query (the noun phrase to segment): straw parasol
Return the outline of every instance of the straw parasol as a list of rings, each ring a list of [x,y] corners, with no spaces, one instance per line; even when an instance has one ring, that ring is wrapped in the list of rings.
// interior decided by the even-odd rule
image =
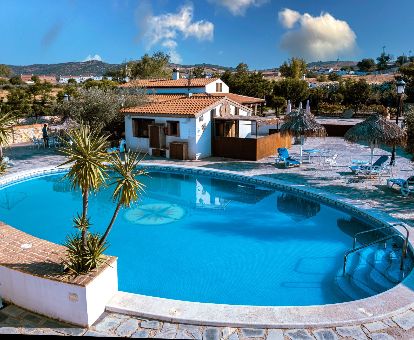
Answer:
[[[407,136],[406,132],[400,128],[397,124],[389,122],[382,116],[378,114],[373,114],[364,121],[355,125],[347,131],[344,137],[347,140],[351,142],[368,142],[371,149],[371,165],[373,160],[373,152],[376,146],[380,144],[384,144],[390,146],[404,146],[406,142]]]
[[[301,141],[300,152],[300,162],[302,162],[303,144],[304,136],[311,137],[323,137],[327,136],[325,127],[324,127],[318,123],[313,115],[303,110],[299,110],[296,114],[291,114],[289,117],[281,127],[280,130],[282,134],[290,134],[296,136],[300,136]]]

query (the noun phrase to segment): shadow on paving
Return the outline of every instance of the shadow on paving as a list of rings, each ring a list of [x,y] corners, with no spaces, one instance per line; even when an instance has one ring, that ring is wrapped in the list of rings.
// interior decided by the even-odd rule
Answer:
[[[6,303],[4,308],[0,310],[0,328],[5,327],[19,328],[22,327],[28,329],[33,329],[33,330],[41,328],[44,329],[49,328],[54,330],[58,332],[61,330],[64,334],[72,335],[76,335],[84,331],[83,329],[73,325],[65,323],[42,316],[31,312],[21,308],[14,305],[7,305]]]
[[[15,146],[7,148],[4,151],[5,156],[9,156],[11,160],[29,160],[35,157],[39,157],[53,155],[61,155],[58,148],[33,148],[27,145],[18,145],[20,146]]]
[[[38,262],[34,261],[31,263],[3,263],[5,262],[0,263],[0,266],[2,266],[19,271],[32,274],[38,276],[42,276],[50,278],[60,278],[68,275],[64,271],[63,265],[59,263],[51,261],[42,261]]]

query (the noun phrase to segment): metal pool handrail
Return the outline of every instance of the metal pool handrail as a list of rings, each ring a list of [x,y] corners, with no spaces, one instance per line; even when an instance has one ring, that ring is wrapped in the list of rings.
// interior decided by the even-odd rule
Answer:
[[[395,237],[398,237],[404,240],[403,236],[398,234],[394,234],[388,236],[369,243],[361,246],[357,248],[354,248],[346,252],[344,256],[343,273],[343,275],[345,275],[346,269],[347,259],[350,254],[356,252],[360,250],[381,242],[386,241]],[[400,270],[404,269],[403,268],[404,258],[405,257],[404,252],[404,248],[403,246],[402,253],[400,264]]]
[[[353,249],[355,249],[357,238],[359,235],[368,233],[380,230],[393,228],[394,230],[396,226],[400,226],[404,228],[406,232],[405,238],[403,244],[403,257],[401,258],[405,258],[406,256],[408,246],[409,232],[408,228],[402,223],[394,223],[394,224],[365,231],[360,232],[355,234],[354,236],[353,245]],[[402,259],[400,268],[402,271],[403,265],[403,261]],[[394,234],[397,235],[399,234]]]

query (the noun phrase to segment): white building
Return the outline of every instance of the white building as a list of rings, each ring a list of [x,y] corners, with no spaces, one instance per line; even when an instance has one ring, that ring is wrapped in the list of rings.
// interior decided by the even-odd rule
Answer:
[[[220,128],[220,134],[230,137],[246,138],[252,134],[252,124],[248,121],[238,121],[229,125],[220,122],[214,127],[214,117],[251,116],[252,110],[226,97],[204,95],[184,96],[166,96],[164,101],[160,99],[147,105],[132,108],[124,109],[125,117],[125,136],[128,149],[137,150],[156,156],[163,156],[168,158],[185,159],[197,159],[212,156],[212,138],[215,128]]]
[[[103,76],[97,76],[89,75],[85,76],[79,75],[81,76],[59,76],[59,83],[62,84],[67,84],[69,80],[70,79],[74,79],[78,84],[81,83],[85,82],[86,80],[90,79],[94,80],[99,81],[103,79]]]
[[[135,87],[146,88],[148,94],[186,94],[193,93],[191,94],[202,93],[229,93],[229,88],[220,78],[193,78],[187,79],[182,78],[178,79],[141,79],[133,80],[119,87],[128,88]]]

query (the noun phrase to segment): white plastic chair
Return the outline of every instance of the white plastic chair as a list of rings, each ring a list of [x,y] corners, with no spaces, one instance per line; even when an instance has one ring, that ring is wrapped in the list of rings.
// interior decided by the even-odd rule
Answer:
[[[44,145],[43,140],[33,137],[32,138],[32,144],[33,142],[32,146],[35,147],[37,146],[38,149],[42,146]]]
[[[332,167],[337,165],[337,160],[336,162],[338,155],[339,154],[335,154],[331,157],[325,158],[324,163],[325,164],[326,164],[330,166],[331,169]]]

